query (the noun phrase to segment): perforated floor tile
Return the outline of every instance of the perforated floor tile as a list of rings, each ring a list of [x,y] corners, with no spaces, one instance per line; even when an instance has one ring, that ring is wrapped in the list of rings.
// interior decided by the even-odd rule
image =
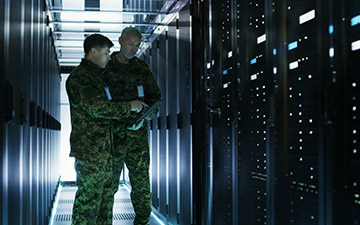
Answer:
[[[115,195],[114,203],[113,216],[113,225],[132,225],[135,215],[131,202],[130,195],[129,191],[123,186],[119,186],[119,190]],[[73,206],[76,191],[78,187],[70,186],[62,186],[58,201],[56,205],[57,205],[53,221],[52,225],[71,225],[72,208]],[[150,221],[150,225],[156,225],[160,224],[151,215]]]

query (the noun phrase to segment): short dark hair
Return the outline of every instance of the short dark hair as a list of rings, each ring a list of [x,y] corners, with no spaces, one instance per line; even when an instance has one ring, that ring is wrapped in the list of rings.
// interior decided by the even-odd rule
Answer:
[[[141,32],[137,29],[133,27],[126,27],[126,28],[122,30],[121,35],[121,37],[125,37],[128,34],[130,34],[137,37],[141,40],[142,38]]]
[[[86,55],[90,50],[92,48],[102,48],[106,47],[106,46],[110,48],[113,46],[114,46],[110,39],[100,34],[91,34],[84,40],[84,44],[83,45],[85,53]]]

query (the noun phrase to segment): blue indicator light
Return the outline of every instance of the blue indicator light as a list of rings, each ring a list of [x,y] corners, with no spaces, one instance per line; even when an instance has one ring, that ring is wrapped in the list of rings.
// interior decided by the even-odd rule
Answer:
[[[302,96],[302,93],[299,93],[299,96]]]
[[[276,55],[277,54],[277,50],[275,49],[273,49],[273,55]]]
[[[255,58],[251,60],[250,63],[251,64],[255,64],[257,61],[257,59]]]
[[[297,79],[300,81],[303,79],[300,77]]]
[[[299,104],[300,109],[302,106],[302,104]]]
[[[228,70],[224,70],[223,72],[223,76],[224,75],[228,74]]]
[[[294,49],[298,47],[298,42],[296,41],[291,43],[288,45],[288,50],[290,50]]]
[[[360,24],[360,15],[356,16],[351,19],[351,26],[354,26]]]
[[[333,34],[334,30],[334,26],[332,25],[330,25],[329,28],[329,34]]]

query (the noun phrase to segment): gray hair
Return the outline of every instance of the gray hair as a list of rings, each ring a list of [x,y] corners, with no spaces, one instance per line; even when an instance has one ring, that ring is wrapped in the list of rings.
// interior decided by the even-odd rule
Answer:
[[[139,30],[133,27],[126,27],[128,28],[123,29],[121,35],[122,38],[129,34],[130,34],[139,38],[140,38],[141,41],[142,37],[142,36]]]

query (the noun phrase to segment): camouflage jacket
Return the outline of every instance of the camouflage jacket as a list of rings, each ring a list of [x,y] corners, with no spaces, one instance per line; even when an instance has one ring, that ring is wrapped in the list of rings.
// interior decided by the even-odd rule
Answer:
[[[99,67],[95,64],[83,58],[81,64],[72,71],[66,82],[66,89],[70,104],[71,119],[72,129],[70,139],[71,151],[70,156],[85,160],[94,160],[105,159],[111,156],[111,152],[113,129],[112,119],[118,119],[130,116],[131,105],[127,102],[113,102],[109,101],[105,90],[105,84],[101,78],[101,74],[104,70]]]
[[[134,100],[139,100],[143,101],[150,106],[152,105],[161,98],[161,93],[159,88],[148,66],[144,61],[139,59],[136,57],[130,60],[129,64],[124,64],[120,63],[116,57],[117,52],[114,52],[111,56],[111,61],[107,64],[105,73],[103,73],[103,79],[108,86],[112,97],[112,101],[119,102],[126,102]],[[115,134],[122,136],[122,133],[129,131],[126,129],[127,125],[118,121],[114,121],[115,129]],[[146,132],[146,126],[143,126],[137,133]],[[135,115],[135,112],[131,112],[130,117]]]

